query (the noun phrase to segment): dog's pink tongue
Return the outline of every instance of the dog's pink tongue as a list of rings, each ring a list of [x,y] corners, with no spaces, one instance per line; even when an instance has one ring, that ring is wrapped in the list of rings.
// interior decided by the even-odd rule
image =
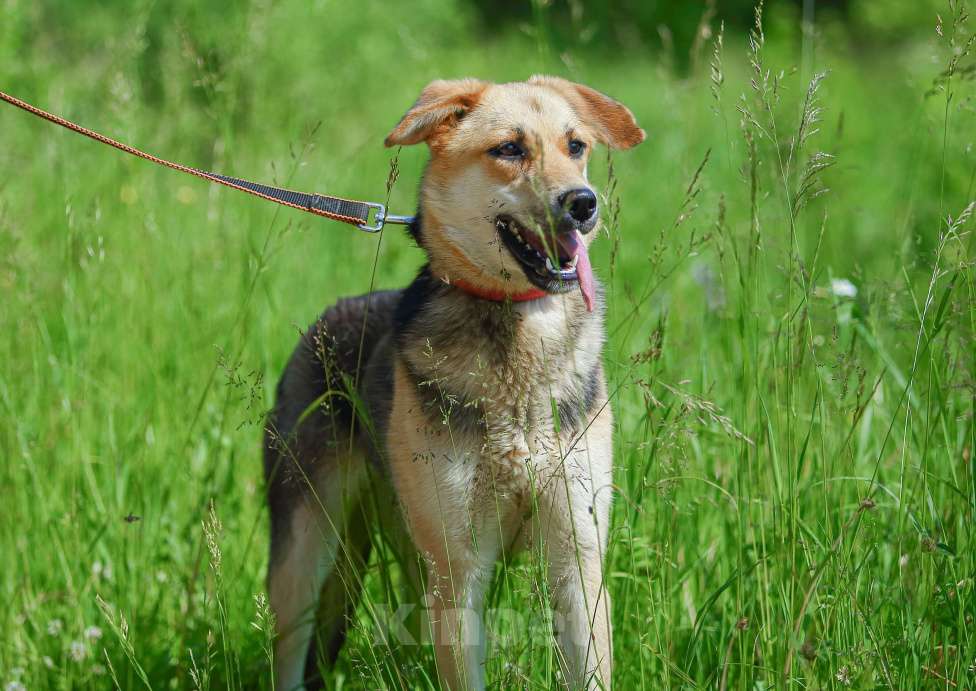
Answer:
[[[585,244],[580,243],[576,269],[581,293],[588,312],[592,312],[594,301],[594,281],[592,269]]]
[[[576,267],[577,277],[584,302],[588,311],[593,311],[594,280],[591,266],[587,250],[578,231],[560,237],[559,243],[562,250],[561,255],[567,257],[578,256]]]

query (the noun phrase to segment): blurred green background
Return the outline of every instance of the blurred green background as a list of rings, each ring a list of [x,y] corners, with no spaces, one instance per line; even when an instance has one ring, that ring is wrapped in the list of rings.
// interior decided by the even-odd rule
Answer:
[[[971,29],[964,3],[933,0],[811,0],[766,3],[760,36],[750,2],[419,1],[86,2],[0,1],[0,89],[153,153],[193,166],[308,191],[381,201],[394,155],[399,169],[390,210],[412,214],[425,150],[384,150],[381,141],[429,80],[467,76],[506,82],[544,71],[584,82],[626,103],[649,136],[631,152],[595,155],[590,177],[605,195],[605,235],[592,254],[609,296],[607,364],[617,417],[617,497],[608,578],[614,599],[616,688],[967,688],[976,684],[973,573],[974,251],[968,213],[974,178]],[[0,682],[7,688],[271,688],[262,600],[267,543],[260,459],[261,418],[298,333],[338,296],[406,285],[423,262],[420,253],[396,226],[378,239],[136,160],[6,107],[0,107],[0,551]],[[330,687],[435,688],[430,651],[373,646],[370,616],[361,614]],[[551,688],[556,666],[551,647],[503,629],[488,649],[492,688]],[[491,598],[524,607],[533,582],[530,564],[519,563]],[[367,598],[384,601],[377,559]],[[806,105],[809,83],[828,72]]]

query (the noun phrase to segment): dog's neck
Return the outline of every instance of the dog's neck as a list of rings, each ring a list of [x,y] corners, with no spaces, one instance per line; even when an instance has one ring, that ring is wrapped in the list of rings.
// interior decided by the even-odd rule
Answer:
[[[420,389],[430,395],[436,389],[436,400],[449,400],[457,413],[470,408],[475,418],[483,414],[492,419],[527,419],[551,413],[550,397],[558,402],[577,400],[592,380],[599,366],[603,342],[602,291],[598,291],[597,309],[588,312],[578,292],[547,296],[524,302],[482,300],[436,278],[428,265],[402,295],[395,317],[397,350]]]
[[[485,288],[461,279],[450,280],[441,279],[446,283],[475,298],[492,302],[525,302],[547,297],[550,294],[543,290],[536,288],[517,293],[508,293],[498,290]]]
[[[458,334],[450,328],[443,329],[445,315],[469,336],[472,324],[480,327],[482,341],[493,340],[500,334],[508,334],[510,345],[515,334],[531,342],[529,348],[537,349],[541,339],[558,342],[571,349],[581,332],[595,328],[602,335],[603,312],[602,291],[598,284],[598,309],[589,313],[579,293],[573,291],[561,294],[552,294],[531,286],[519,292],[513,292],[504,284],[487,280],[471,281],[446,276],[428,244],[431,219],[420,207],[408,231],[428,256],[428,263],[406,292],[397,313],[397,331],[402,335],[411,321],[415,329],[418,323],[424,323],[423,336],[433,344],[438,338],[450,339]]]
[[[427,255],[429,272],[443,283],[477,299],[492,302],[509,302],[518,303],[536,300],[550,296],[550,293],[531,285],[521,290],[513,290],[510,282],[487,276],[458,251],[436,253],[429,245],[430,239],[424,231],[430,230],[431,218],[419,209],[409,227],[410,234]],[[478,277],[478,281],[468,280],[458,277],[459,272]],[[434,221],[442,234],[445,229]]]

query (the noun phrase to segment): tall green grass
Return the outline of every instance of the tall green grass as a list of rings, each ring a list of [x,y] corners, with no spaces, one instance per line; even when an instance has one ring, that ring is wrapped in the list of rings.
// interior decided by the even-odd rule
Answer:
[[[391,155],[381,139],[429,79],[470,75],[501,81],[549,71],[588,83],[629,104],[650,137],[635,151],[594,161],[590,177],[603,189],[606,233],[593,252],[609,296],[607,367],[616,415],[616,501],[607,576],[614,602],[616,688],[968,688],[976,685],[973,529],[976,372],[972,212],[974,193],[972,26],[961,3],[949,3],[919,39],[865,55],[828,24],[803,33],[780,7],[748,36],[721,35],[713,22],[691,74],[679,76],[639,45],[627,51],[557,48],[546,40],[544,2],[530,27],[484,27],[463,3],[429,0],[419,3],[250,3],[233,9],[204,3],[0,4],[0,88],[150,151],[207,169],[342,196],[383,199]],[[270,616],[262,590],[267,548],[259,446],[261,419],[298,332],[337,297],[367,290],[406,285],[422,259],[396,227],[378,239],[207,185],[113,152],[10,109],[0,109],[0,551],[0,682],[11,688],[269,688]],[[340,688],[435,687],[430,649],[376,645],[371,613],[386,603],[391,556],[382,551],[368,566],[366,599],[331,684]],[[551,645],[498,621],[487,674],[500,687],[550,688],[557,667]],[[539,608],[532,560],[518,560],[490,596],[497,607]],[[401,151],[392,210],[409,214],[425,155],[420,148]]]

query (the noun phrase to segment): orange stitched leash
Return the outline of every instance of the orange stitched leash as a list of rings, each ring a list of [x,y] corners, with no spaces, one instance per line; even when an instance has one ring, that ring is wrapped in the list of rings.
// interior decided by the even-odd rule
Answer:
[[[169,161],[152,155],[45,111],[15,97],[0,91],[0,99],[43,119],[125,152],[169,168],[196,176],[209,181],[242,191],[267,200],[333,220],[353,225],[366,232],[379,232],[386,223],[409,225],[414,217],[387,214],[385,204],[344,199],[339,197],[287,190],[201,170]],[[371,213],[374,219],[370,223]]]

